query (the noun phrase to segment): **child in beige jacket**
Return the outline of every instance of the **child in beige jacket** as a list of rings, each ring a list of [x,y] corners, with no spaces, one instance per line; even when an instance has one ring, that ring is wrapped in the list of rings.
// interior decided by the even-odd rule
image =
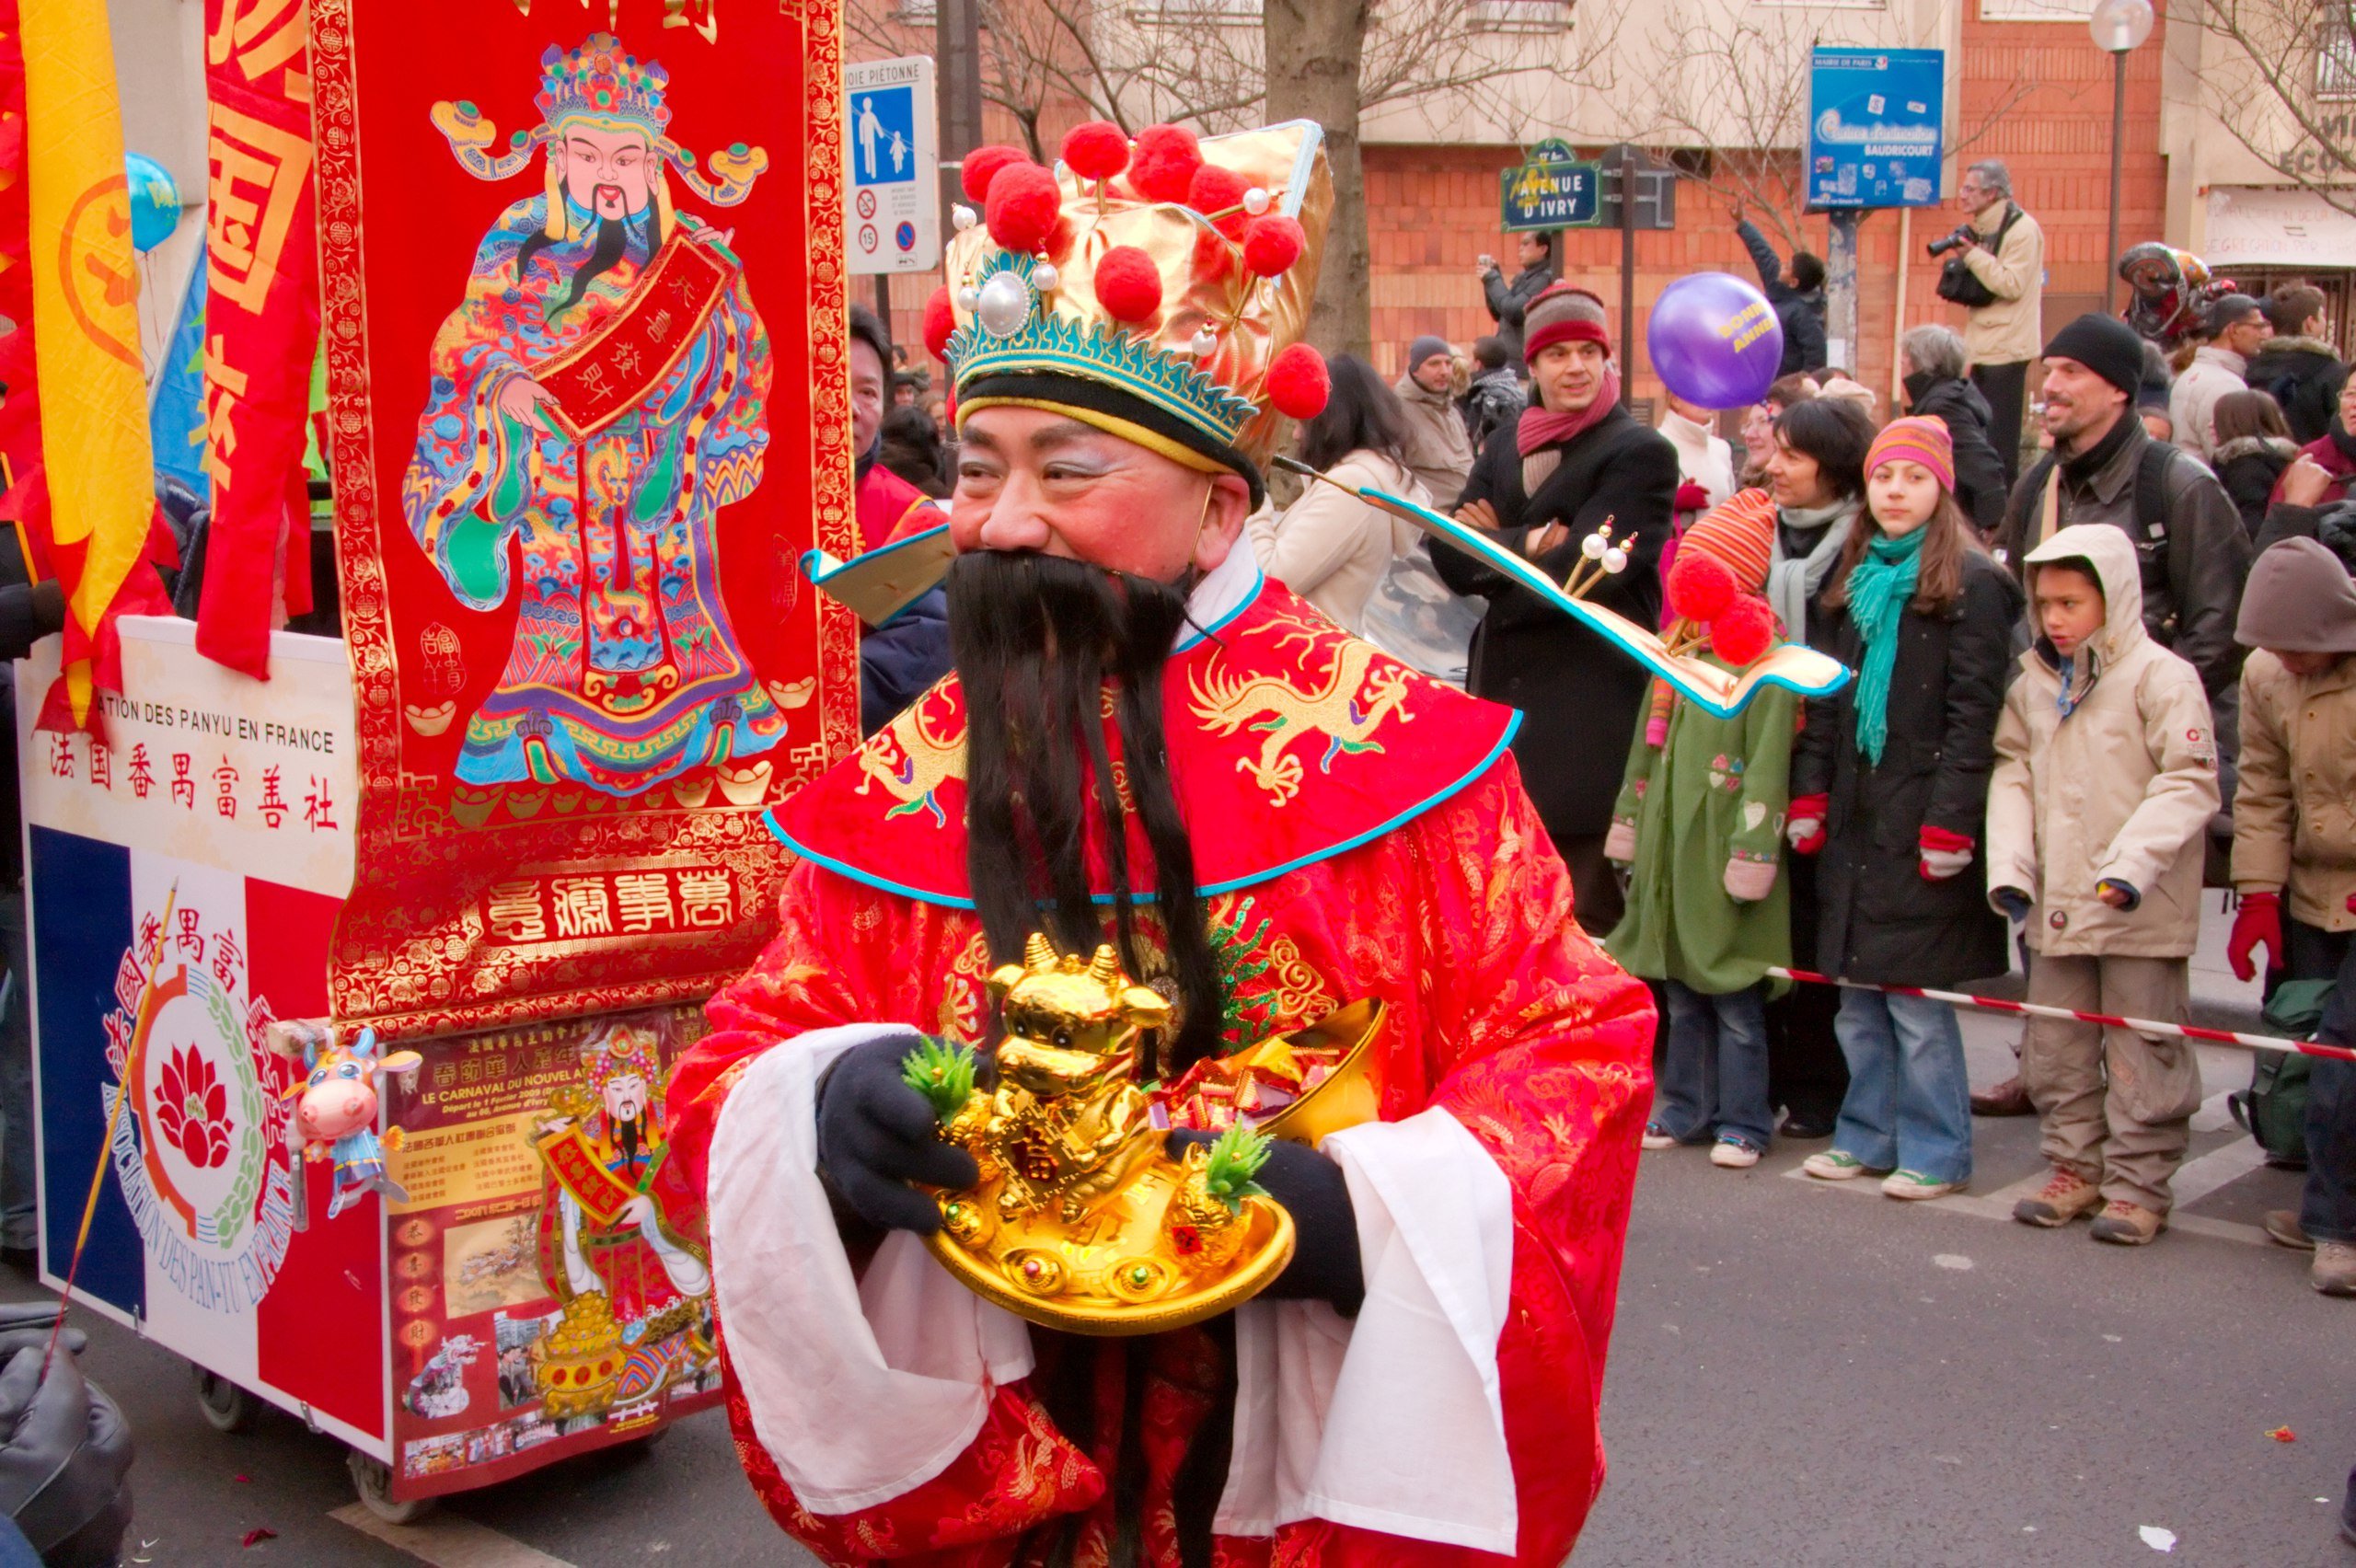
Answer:
[[[2220,801],[2212,715],[2196,670],[2146,636],[2135,547],[2126,533],[2105,524],[2062,528],[2027,557],[2037,642],[2024,655],[1999,723],[1989,815],[1989,896],[2001,910],[2027,922],[2031,1002],[2133,1018],[2182,1021],[2189,1009],[2188,960],[2197,943],[2203,831]],[[2016,1220],[2053,1228],[2100,1206],[2093,1237],[2122,1245],[2149,1243],[2166,1224],[2172,1176],[2189,1141],[2189,1117],[2200,1102],[2200,1071],[2189,1042],[2069,1020],[2032,1018],[2023,1039],[2022,1069],[2054,1171],[2043,1190],[2015,1207]]]

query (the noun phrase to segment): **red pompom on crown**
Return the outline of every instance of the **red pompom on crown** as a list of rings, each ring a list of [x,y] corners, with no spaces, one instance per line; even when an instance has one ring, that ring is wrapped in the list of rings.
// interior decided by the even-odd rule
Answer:
[[[1140,196],[1149,202],[1184,203],[1195,172],[1204,163],[1195,133],[1178,126],[1161,124],[1146,127],[1136,138],[1130,164],[1130,181]]]
[[[1323,357],[1308,343],[1295,343],[1281,351],[1271,363],[1266,378],[1266,393],[1271,403],[1279,412],[1296,420],[1309,420],[1323,410],[1330,396],[1330,377]]]
[[[1098,261],[1094,276],[1094,290],[1099,305],[1114,319],[1129,324],[1146,323],[1159,312],[1162,299],[1162,283],[1159,266],[1146,251],[1131,245],[1110,248]]]
[[[1699,549],[1688,548],[1678,551],[1665,584],[1669,608],[1676,615],[1696,624],[1707,624],[1725,612],[1740,590],[1731,571],[1723,562]]]
[[[1215,282],[1224,278],[1233,263],[1234,248],[1216,229],[1204,228],[1196,231],[1192,261],[1193,277],[1199,282]]]
[[[1258,276],[1271,278],[1281,275],[1298,260],[1306,246],[1306,234],[1297,219],[1271,213],[1253,221],[1243,241],[1244,264]]]
[[[1116,124],[1107,121],[1096,121],[1080,123],[1067,133],[1060,151],[1064,162],[1080,178],[1091,180],[1104,180],[1118,175],[1127,167],[1130,155],[1128,139]]]
[[[1751,664],[1765,653],[1776,637],[1776,617],[1765,599],[1747,594],[1737,597],[1710,624],[1711,650],[1725,663],[1738,669]]]
[[[1060,214],[1061,189],[1054,175],[1042,167],[1025,162],[1008,166],[991,177],[985,210],[985,223],[991,238],[1003,248],[1022,255],[1039,252],[1055,230]]]
[[[947,360],[947,343],[956,329],[949,289],[944,285],[936,289],[927,301],[923,314],[922,335],[928,350],[937,359]]]
[[[1021,149],[1010,145],[991,144],[972,149],[962,161],[960,175],[961,188],[968,200],[976,203],[985,202],[995,176],[1006,167],[1029,162],[1027,155]]]
[[[1215,226],[1230,239],[1241,241],[1251,220],[1241,205],[1249,182],[1236,172],[1216,165],[1205,164],[1196,171],[1189,185],[1185,204],[1207,217],[1213,216]]]

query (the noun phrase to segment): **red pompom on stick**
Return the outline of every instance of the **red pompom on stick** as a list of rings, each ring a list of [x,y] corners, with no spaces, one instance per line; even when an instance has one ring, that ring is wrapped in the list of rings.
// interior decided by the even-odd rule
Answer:
[[[1260,277],[1270,278],[1281,275],[1299,259],[1306,246],[1305,231],[1296,219],[1271,213],[1253,220],[1243,240],[1243,259],[1248,269]]]
[[[1061,189],[1052,173],[1044,167],[1028,162],[1007,166],[991,178],[985,211],[985,223],[991,238],[1006,249],[1023,255],[1038,252],[1055,231],[1060,213]]]
[[[956,329],[949,289],[944,285],[936,289],[928,300],[924,308],[922,330],[924,341],[930,352],[937,359],[946,360],[948,342]]]
[[[1094,276],[1094,289],[1099,305],[1114,318],[1131,325],[1149,321],[1160,310],[1163,294],[1160,267],[1147,252],[1138,247],[1123,246],[1109,248],[1098,261]]]
[[[1027,156],[1021,148],[1001,144],[990,144],[972,149],[962,161],[960,175],[961,188],[968,200],[978,204],[985,202],[995,176],[1006,167],[1030,162]]]
[[[1130,152],[1128,139],[1116,124],[1103,121],[1092,121],[1077,125],[1065,136],[1061,151],[1062,159],[1078,176],[1088,180],[1104,180],[1118,175],[1128,166]]]
[[[1144,128],[1136,138],[1129,167],[1130,179],[1139,195],[1149,202],[1184,203],[1195,172],[1204,163],[1195,133],[1176,125],[1159,124]]]
[[[1296,420],[1309,420],[1322,411],[1330,396],[1330,378],[1325,362],[1315,349],[1305,343],[1294,343],[1278,353],[1270,365],[1265,385],[1269,400],[1282,413]]]
[[[1738,669],[1747,667],[1764,654],[1776,638],[1775,615],[1763,598],[1747,594],[1738,596],[1710,622],[1711,649],[1723,662]]]
[[[1731,571],[1721,560],[1691,548],[1678,550],[1665,586],[1669,607],[1675,615],[1699,625],[1715,620],[1731,605],[1740,589]]]
[[[1249,184],[1242,175],[1218,166],[1204,164],[1191,179],[1185,204],[1212,220],[1216,227],[1230,239],[1242,241],[1250,218],[1241,205]]]

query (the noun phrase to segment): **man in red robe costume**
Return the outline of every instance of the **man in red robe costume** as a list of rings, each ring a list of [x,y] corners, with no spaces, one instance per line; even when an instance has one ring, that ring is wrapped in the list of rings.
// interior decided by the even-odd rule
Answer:
[[[1061,178],[1061,224],[1029,230],[1011,198],[951,248],[953,361],[963,439],[949,584],[958,670],[772,818],[796,865],[773,946],[710,1007],[713,1030],[675,1069],[669,1178],[704,1197],[733,1428],[749,1479],[779,1523],[829,1563],[1150,1565],[1561,1563],[1604,1474],[1596,1415],[1642,1120],[1649,1101],[1650,999],[1579,930],[1568,877],[1525,795],[1507,745],[1519,718],[1418,674],[1336,629],[1237,548],[1277,417],[1311,408],[1323,365],[1280,352],[1303,326],[1331,191],[1316,128],[1299,123],[1203,143],[1162,126],[1143,133],[1103,188]],[[921,1245],[940,1211],[915,1182],[956,1188],[974,1177],[897,1066],[919,1033],[993,1039],[985,976],[1042,927],[1065,951],[1105,940],[1174,1007],[1157,1049],[1172,1072],[1378,997],[1391,1021],[1371,1049],[1381,1116],[1307,1147],[1280,1144],[1260,1179],[1296,1221],[1295,1258],[1264,1296],[1201,1326],[1143,1339],[1082,1338],[1034,1328],[957,1285]],[[1189,164],[1231,172],[1240,201],[1196,217],[1172,193],[1207,189]],[[1249,224],[1298,225],[1256,244]]]

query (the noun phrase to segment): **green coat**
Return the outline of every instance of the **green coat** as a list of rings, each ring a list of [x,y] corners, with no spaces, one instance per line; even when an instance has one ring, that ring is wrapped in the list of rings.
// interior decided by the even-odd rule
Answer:
[[[1625,968],[1641,978],[1675,980],[1703,995],[1724,995],[1758,984],[1768,967],[1790,966],[1788,878],[1778,874],[1766,899],[1738,904],[1724,890],[1725,870],[1733,857],[1777,865],[1781,858],[1798,703],[1791,692],[1771,686],[1761,688],[1741,714],[1720,720],[1687,700],[1675,702],[1662,748],[1647,745],[1640,714],[1614,815],[1616,823],[1634,823],[1636,847],[1623,919],[1606,940],[1607,951]]]

